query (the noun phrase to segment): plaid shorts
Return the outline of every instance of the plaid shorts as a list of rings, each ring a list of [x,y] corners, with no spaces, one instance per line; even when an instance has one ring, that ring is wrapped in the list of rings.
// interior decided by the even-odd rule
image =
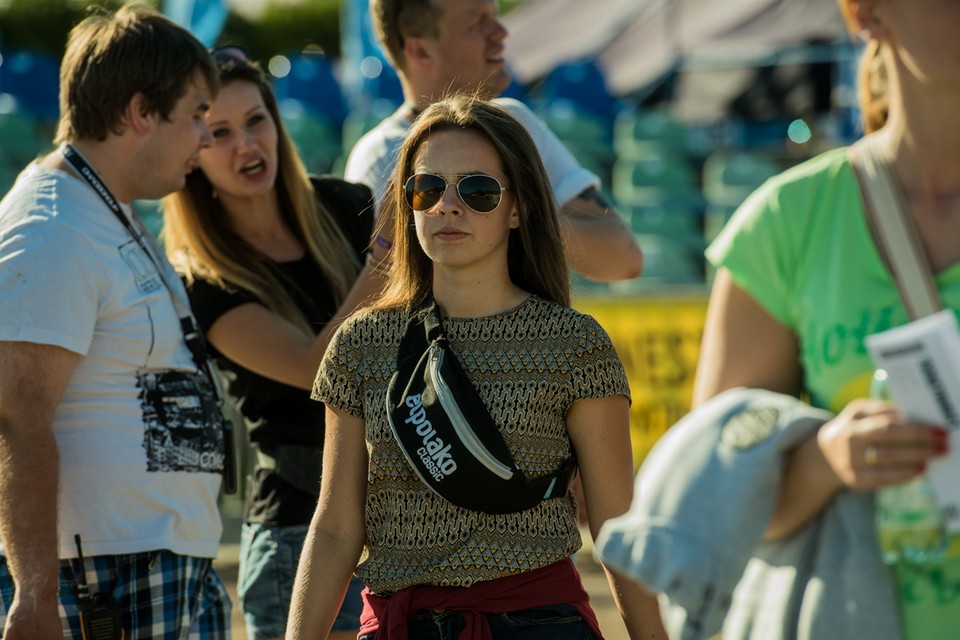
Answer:
[[[221,580],[213,568],[211,560],[180,555],[164,550],[122,555],[89,557],[84,559],[86,581],[91,594],[111,593],[119,607],[127,640],[150,638],[168,640],[229,640],[231,605],[229,596]],[[79,560],[61,560],[60,575],[60,611],[65,640],[81,640],[75,572],[79,570]],[[8,609],[13,600],[14,586],[5,557],[0,556],[0,630],[4,625]]]

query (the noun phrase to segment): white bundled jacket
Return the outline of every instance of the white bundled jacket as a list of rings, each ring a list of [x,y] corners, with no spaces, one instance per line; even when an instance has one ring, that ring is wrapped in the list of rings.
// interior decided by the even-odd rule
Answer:
[[[775,507],[787,451],[811,435],[833,415],[788,396],[757,389],[733,389],[717,396],[673,426],[649,454],[636,477],[634,502],[627,513],[604,524],[596,547],[605,562],[659,593],[663,621],[672,639],[696,640],[722,632],[723,640],[848,640],[901,640],[892,574],[881,561],[874,526],[873,493],[843,491],[809,524],[786,540],[766,544],[760,540]]]

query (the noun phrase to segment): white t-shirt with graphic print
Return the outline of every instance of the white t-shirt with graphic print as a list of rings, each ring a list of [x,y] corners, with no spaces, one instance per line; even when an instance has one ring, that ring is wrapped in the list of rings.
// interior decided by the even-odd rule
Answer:
[[[60,459],[60,558],[76,557],[74,534],[81,534],[85,555],[113,555],[164,549],[194,557],[215,557],[222,528],[217,506],[223,460],[223,436],[210,414],[210,398],[196,392],[197,369],[186,346],[170,293],[157,272],[156,263],[166,270],[177,295],[186,300],[185,290],[163,254],[149,258],[90,186],[73,175],[30,164],[0,205],[0,340],[58,346],[81,355],[52,421]]]

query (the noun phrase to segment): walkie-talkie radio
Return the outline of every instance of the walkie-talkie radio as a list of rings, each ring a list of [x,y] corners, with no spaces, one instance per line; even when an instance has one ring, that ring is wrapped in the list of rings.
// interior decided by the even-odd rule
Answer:
[[[78,533],[75,537],[80,567],[80,571],[75,573],[79,613],[83,640],[124,640],[124,632],[122,627],[120,609],[115,599],[109,594],[99,593],[91,595],[86,581],[84,559],[81,546],[80,537]]]

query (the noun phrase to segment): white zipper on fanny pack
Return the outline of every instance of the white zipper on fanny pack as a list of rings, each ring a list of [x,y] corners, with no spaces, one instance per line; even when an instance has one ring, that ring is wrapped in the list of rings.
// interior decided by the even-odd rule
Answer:
[[[461,411],[449,387],[443,378],[440,371],[443,360],[443,349],[433,349],[429,364],[432,378],[435,382],[437,396],[443,409],[447,414],[456,433],[467,449],[489,470],[505,480],[511,479],[513,475],[512,469],[501,462],[489,452],[470,427],[468,422]]]

